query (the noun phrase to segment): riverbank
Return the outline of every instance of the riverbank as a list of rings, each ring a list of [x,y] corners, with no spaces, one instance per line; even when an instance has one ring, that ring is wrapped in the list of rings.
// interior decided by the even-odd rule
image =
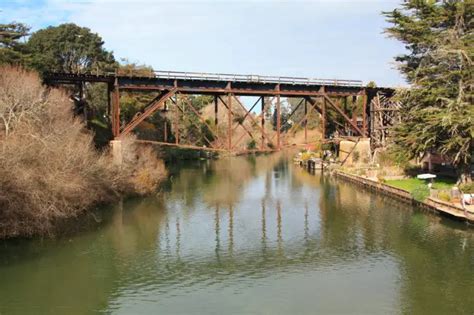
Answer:
[[[441,200],[429,197],[424,201],[420,201],[413,198],[411,194],[406,190],[382,183],[369,178],[343,172],[339,170],[335,170],[334,175],[338,178],[360,185],[365,188],[386,194],[396,198],[417,207],[440,214],[448,216],[457,220],[461,220],[466,222],[473,226],[474,222],[474,213],[452,203],[445,202]]]

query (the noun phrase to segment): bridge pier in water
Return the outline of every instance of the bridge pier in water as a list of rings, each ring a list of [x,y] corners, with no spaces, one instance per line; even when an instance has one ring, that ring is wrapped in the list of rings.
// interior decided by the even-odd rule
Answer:
[[[113,162],[116,165],[122,166],[123,161],[122,140],[116,139],[110,141],[110,145],[112,154]]]

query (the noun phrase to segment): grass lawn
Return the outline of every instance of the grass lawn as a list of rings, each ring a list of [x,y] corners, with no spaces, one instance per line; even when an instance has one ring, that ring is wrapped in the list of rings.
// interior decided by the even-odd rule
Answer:
[[[409,179],[395,180],[387,180],[385,183],[391,186],[403,189],[409,192],[416,200],[423,201],[428,197],[430,193],[429,189],[427,185],[428,181],[416,178],[407,178]],[[441,190],[445,189],[449,189],[455,185],[456,181],[455,179],[443,177],[434,178],[434,182],[432,188]]]
[[[429,181],[416,178],[407,178],[409,179],[395,180],[388,180],[385,182],[386,184],[412,192],[421,186],[426,186]],[[434,182],[432,188],[437,189],[449,189],[455,185],[457,179],[448,178],[444,177],[434,178]]]
[[[409,179],[395,180],[387,180],[386,184],[399,188],[403,189],[409,192],[416,200],[420,201],[424,201],[428,197],[430,193],[429,189],[427,185],[428,181],[416,178],[407,178]],[[432,188],[437,189],[449,189],[456,183],[455,179],[440,177],[434,179],[434,182]]]

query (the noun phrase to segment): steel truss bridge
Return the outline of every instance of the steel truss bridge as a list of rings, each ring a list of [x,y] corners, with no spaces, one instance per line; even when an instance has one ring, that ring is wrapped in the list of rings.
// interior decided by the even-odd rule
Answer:
[[[149,141],[157,144],[199,149],[234,152],[251,151],[268,151],[279,150],[284,147],[281,112],[281,98],[297,98],[301,101],[286,118],[291,119],[297,109],[303,106],[305,115],[296,122],[293,127],[304,128],[304,144],[308,144],[307,133],[307,124],[312,112],[318,112],[321,120],[322,141],[328,141],[327,125],[330,111],[339,116],[343,121],[341,136],[370,137],[374,145],[380,145],[385,141],[388,130],[396,121],[394,113],[398,112],[398,105],[390,100],[395,91],[390,88],[365,87],[359,80],[335,80],[289,77],[166,71],[154,71],[150,76],[120,75],[115,73],[97,74],[51,73],[45,75],[44,83],[51,86],[70,85],[77,85],[80,99],[84,99],[84,86],[89,83],[103,83],[107,85],[108,111],[112,133],[115,139],[120,139],[130,133],[145,120],[157,112],[173,111],[172,126],[170,132],[165,125],[163,141]],[[202,123],[206,125],[212,133],[215,140],[205,139],[208,144],[204,147],[180,141],[179,128],[189,114],[196,115]],[[130,121],[122,121],[120,110],[120,96],[122,91],[131,92],[152,92],[158,95],[143,109],[136,113]],[[194,106],[188,97],[190,95],[206,95],[213,96],[214,108],[214,121],[212,126]],[[276,114],[276,130],[271,135],[266,127],[265,111],[269,105],[267,98],[271,98]],[[349,97],[354,105],[357,98],[362,98],[362,114],[357,117],[354,113],[351,118],[346,110]],[[256,141],[257,147],[253,150],[243,150],[238,147],[245,135]],[[226,129],[225,136],[218,134],[219,121],[218,116],[220,109],[226,112]],[[249,110],[241,103],[240,96],[257,96],[257,100]],[[233,137],[237,128],[242,128],[246,131],[237,139]],[[168,142],[168,132],[174,133],[176,140],[172,143]],[[260,115],[254,115],[251,111],[260,106]],[[249,120],[254,128],[250,128],[243,123]],[[237,112],[245,114],[236,122]],[[184,105],[191,110],[184,112]]]

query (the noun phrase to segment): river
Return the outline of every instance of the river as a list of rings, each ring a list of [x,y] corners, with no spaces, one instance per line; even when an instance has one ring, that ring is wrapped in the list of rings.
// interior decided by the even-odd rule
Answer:
[[[54,238],[0,241],[0,314],[88,314],[103,313],[126,314],[385,314],[474,314],[474,230],[456,222],[414,209],[402,203],[326,176],[312,175],[292,165],[283,153],[266,156],[225,158],[215,161],[196,161],[173,166],[169,179],[157,196],[130,200],[105,208],[72,223],[68,233]]]

